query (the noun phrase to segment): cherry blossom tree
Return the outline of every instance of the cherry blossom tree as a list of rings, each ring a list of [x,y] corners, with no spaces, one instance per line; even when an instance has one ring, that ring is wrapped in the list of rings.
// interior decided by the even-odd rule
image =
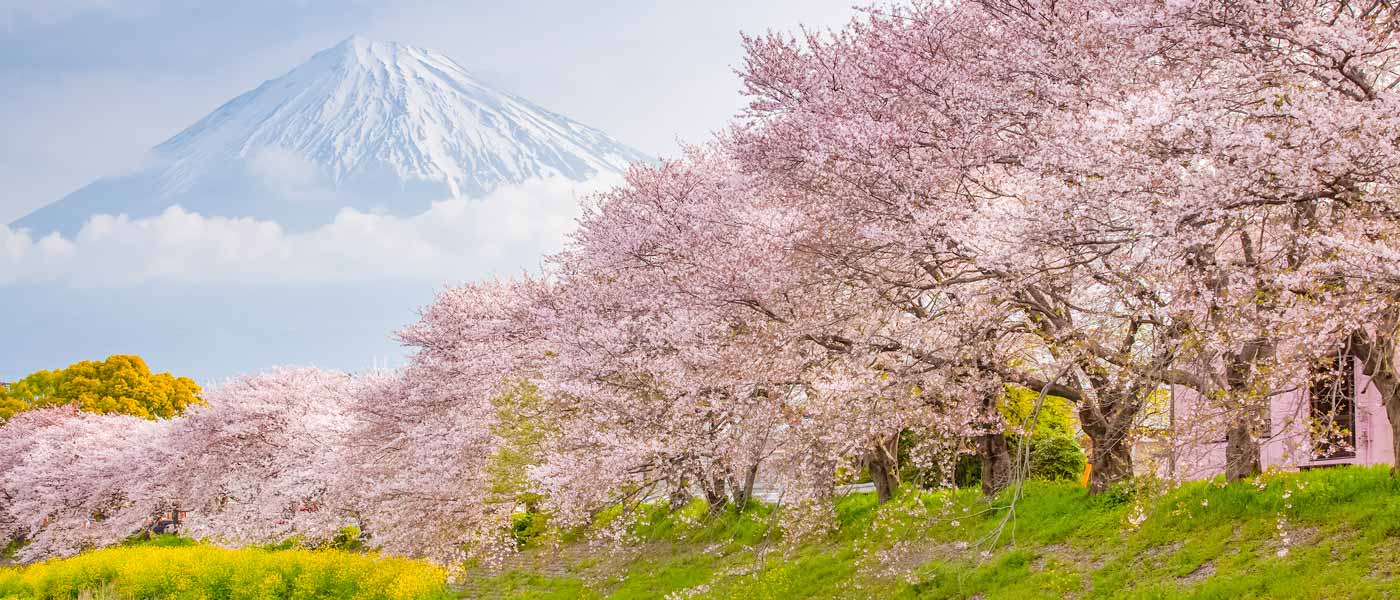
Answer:
[[[165,445],[171,423],[136,417],[82,413],[68,406],[21,412],[0,429],[0,447],[5,457],[0,465],[0,510],[17,530],[11,533],[30,542],[19,550],[17,557],[26,562],[49,557],[72,555],[85,548],[117,543],[150,524],[153,516],[169,509],[174,499],[161,476],[173,455]]]
[[[1395,143],[1386,95],[1393,92],[1393,8],[1384,5],[1109,2],[987,2],[893,6],[832,35],[750,38],[745,81],[753,100],[749,126],[741,133],[740,158],[831,224],[825,246],[846,248],[845,257],[887,256],[908,266],[853,267],[851,279],[916,290],[979,278],[996,279],[1017,311],[1007,323],[1042,337],[1044,351],[1074,365],[1069,374],[1085,392],[1062,394],[1081,401],[1081,418],[1094,440],[1095,467],[1119,477],[1130,472],[1113,442],[1157,382],[1185,383],[1230,406],[1232,479],[1256,470],[1262,401],[1302,372],[1304,343],[1281,356],[1281,340],[1300,340],[1318,331],[1319,305],[1272,282],[1299,270],[1317,206],[1343,203],[1358,190],[1382,180]],[[1192,363],[1212,365],[1204,378],[1172,367],[1187,337],[1204,350]],[[959,277],[923,276],[933,265]]]
[[[160,471],[174,497],[189,514],[183,534],[235,545],[277,543],[297,535],[307,544],[329,541],[341,527],[351,523],[337,501],[338,475],[344,468],[341,456],[356,417],[351,413],[367,378],[309,368],[276,370],[231,380],[207,392],[208,406],[172,423],[164,441],[173,458]]]

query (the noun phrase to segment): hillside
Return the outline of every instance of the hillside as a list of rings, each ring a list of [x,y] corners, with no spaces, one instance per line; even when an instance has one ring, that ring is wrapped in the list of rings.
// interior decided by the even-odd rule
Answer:
[[[1400,488],[1383,469],[1345,469],[1265,476],[1257,484],[1190,483],[1144,505],[1145,519],[1131,526],[1138,505],[1126,491],[1092,498],[1074,484],[1031,482],[1013,512],[989,510],[975,493],[905,495],[893,504],[876,508],[872,494],[851,495],[836,505],[840,528],[830,538],[789,547],[764,541],[767,511],[691,525],[680,524],[693,514],[657,519],[637,531],[638,541],[622,552],[586,551],[578,544],[529,549],[498,573],[478,571],[466,595],[487,598],[677,598],[1245,598],[1389,598],[1400,591]],[[1010,515],[999,538],[994,531]]]
[[[744,514],[707,518],[699,503],[673,514],[657,509],[632,530],[630,540],[621,547],[585,543],[576,533],[559,538],[530,537],[523,552],[496,569],[471,568],[465,584],[452,587],[463,597],[498,598],[1087,598],[1381,598],[1400,593],[1400,488],[1383,469],[1344,469],[1264,476],[1259,482],[1226,486],[1203,482],[1188,484],[1143,504],[1142,518],[1135,520],[1139,504],[1127,490],[1092,498],[1070,483],[1031,482],[1013,512],[992,510],[973,492],[906,494],[890,505],[877,508],[872,494],[853,494],[837,503],[838,531],[791,547],[769,535],[772,509],[761,505]],[[272,597],[331,597],[399,571],[432,581],[433,569],[403,561],[362,563],[322,551],[282,553],[259,550],[222,551],[198,545],[186,548],[116,548],[20,570],[0,570],[0,598],[72,597],[81,591],[135,589],[132,577],[147,578],[159,570],[162,584],[172,595],[151,597],[238,597],[239,584],[266,579]],[[133,553],[161,551],[160,564],[178,561],[182,572],[145,568]],[[437,596],[430,585],[419,588],[420,597]]]

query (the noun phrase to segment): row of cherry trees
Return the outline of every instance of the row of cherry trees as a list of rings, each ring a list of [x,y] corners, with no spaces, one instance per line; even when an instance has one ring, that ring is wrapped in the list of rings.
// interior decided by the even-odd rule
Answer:
[[[492,462],[527,438],[519,488],[564,526],[583,523],[606,507],[701,495],[714,506],[747,502],[760,484],[780,489],[785,504],[825,511],[841,473],[868,471],[883,501],[900,485],[900,435],[911,432],[931,446],[977,449],[988,493],[1012,481],[1017,463],[996,406],[1007,384],[1071,399],[1088,438],[1095,491],[1132,475],[1131,436],[1151,395],[1165,385],[1183,385],[1204,397],[1227,444],[1227,474],[1234,480],[1259,471],[1259,442],[1270,433],[1268,397],[1305,384],[1320,356],[1346,348],[1358,358],[1400,426],[1400,378],[1394,365],[1400,294],[1400,13],[1386,1],[986,0],[877,7],[837,32],[747,37],[742,77],[750,108],[728,129],[674,159],[633,167],[624,184],[591,200],[568,249],[548,260],[542,275],[449,288],[400,337],[417,351],[400,373],[352,376],[294,369],[245,378],[216,389],[205,407],[180,420],[156,422],[49,410],[25,414],[0,430],[0,524],[23,532],[31,558],[116,541],[170,505],[194,509],[191,532],[233,543],[326,538],[346,522],[360,524],[377,546],[447,559],[460,549],[501,549],[501,527],[517,505],[494,482]],[[500,402],[528,387],[531,402]]]

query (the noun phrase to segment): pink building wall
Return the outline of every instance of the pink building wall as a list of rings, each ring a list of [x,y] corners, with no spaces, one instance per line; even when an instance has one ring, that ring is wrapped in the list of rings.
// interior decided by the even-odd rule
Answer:
[[[1383,464],[1390,465],[1393,461],[1393,442],[1389,421],[1378,392],[1361,371],[1359,361],[1354,361],[1355,409],[1355,456],[1328,460],[1314,460],[1309,433],[1311,410],[1307,390],[1290,391],[1274,396],[1270,403],[1272,435],[1262,443],[1261,456],[1264,468],[1274,467],[1290,469],[1346,464],[1368,465]],[[1160,473],[1180,480],[1203,479],[1223,474],[1225,469],[1225,414],[1202,400],[1201,396],[1189,388],[1172,386],[1172,444],[1153,467]]]

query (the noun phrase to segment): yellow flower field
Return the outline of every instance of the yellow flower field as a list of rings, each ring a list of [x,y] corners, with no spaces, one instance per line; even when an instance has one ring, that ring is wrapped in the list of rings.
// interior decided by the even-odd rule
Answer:
[[[248,600],[272,598],[390,600],[449,598],[444,569],[421,561],[333,550],[290,549],[274,551],[248,548],[234,550],[205,545],[179,547],[120,547],[89,552],[75,557],[16,568],[0,569],[0,600],[67,598],[114,599],[120,598],[202,600]]]

